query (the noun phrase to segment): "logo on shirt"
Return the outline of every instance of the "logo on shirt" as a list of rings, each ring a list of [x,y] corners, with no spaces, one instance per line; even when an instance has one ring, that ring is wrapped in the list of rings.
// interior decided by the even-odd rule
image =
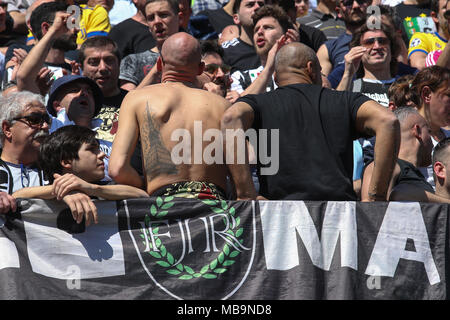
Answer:
[[[410,47],[415,47],[421,44],[421,40],[417,38],[413,39],[413,40],[410,45]]]

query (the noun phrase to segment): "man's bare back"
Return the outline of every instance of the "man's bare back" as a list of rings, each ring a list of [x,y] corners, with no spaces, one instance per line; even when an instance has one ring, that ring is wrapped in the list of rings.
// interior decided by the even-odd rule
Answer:
[[[226,167],[222,154],[222,150],[216,149],[222,160],[222,164],[208,164],[208,160],[203,157],[205,149],[212,144],[222,147],[222,141],[203,141],[203,135],[209,129],[220,130],[220,122],[225,109],[230,105],[227,100],[217,95],[176,82],[168,82],[161,84],[149,86],[129,93],[123,102],[120,113],[120,121],[124,113],[137,119],[142,148],[144,170],[146,177],[146,189],[149,194],[162,187],[173,183],[189,181],[198,181],[212,183],[226,190]]]
[[[220,130],[221,118],[229,102],[218,95],[193,87],[198,75],[202,74],[204,65],[201,61],[201,50],[197,39],[186,33],[180,32],[171,36],[164,42],[157,64],[157,69],[162,72],[162,83],[145,87],[130,92],[123,101],[120,109],[118,130],[113,145],[109,166],[109,174],[116,182],[144,188],[152,195],[182,194],[187,197],[204,197],[207,193],[213,198],[225,198],[226,178],[227,169],[224,158],[222,135]],[[145,183],[129,163],[137,142],[140,135],[141,140],[145,178]],[[204,134],[213,136],[213,138],[206,136],[203,142]]]

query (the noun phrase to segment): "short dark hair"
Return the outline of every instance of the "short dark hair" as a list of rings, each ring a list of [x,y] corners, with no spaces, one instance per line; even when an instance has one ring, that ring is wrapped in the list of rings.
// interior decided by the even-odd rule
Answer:
[[[49,3],[44,3],[35,8],[31,14],[30,19],[30,25],[33,33],[39,41],[43,36],[41,26],[44,21],[52,25],[55,18],[55,13],[61,11],[66,12],[68,5],[64,3],[60,2],[47,2]]]
[[[99,144],[95,137],[96,133],[89,128],[76,125],[68,125],[60,128],[55,131],[46,138],[40,147],[39,164],[44,173],[44,175],[51,184],[54,180],[53,175],[54,173],[63,174],[63,169],[61,162],[63,160],[75,160],[79,159],[78,153],[83,143],[92,144]]]
[[[280,6],[276,5],[266,5],[256,10],[252,18],[254,25],[255,26],[259,20],[265,17],[271,17],[278,21],[284,33],[289,29],[294,29],[289,17],[286,13]]]
[[[373,26],[368,26],[367,24],[363,24],[359,30],[355,33],[354,33],[351,41],[349,45],[350,49],[357,46],[361,46],[361,39],[365,33],[370,31],[381,30],[386,36],[389,39],[391,52],[391,57],[390,68],[391,76],[394,77],[397,72],[397,56],[400,50],[400,48],[396,40],[395,31],[394,29],[383,23],[380,23],[380,28],[378,29],[373,28]],[[362,78],[364,73],[362,62],[356,74],[356,78]]]
[[[201,40],[200,43],[202,59],[205,55],[212,53],[216,53],[217,54],[223,59],[224,54],[224,50],[223,49],[218,43],[217,39],[213,39],[215,40]]]
[[[83,63],[86,58],[84,51],[88,48],[103,48],[108,46],[112,46],[113,47],[113,51],[112,52],[118,59],[119,66],[120,66],[121,56],[119,49],[115,41],[108,36],[94,36],[89,38],[81,45],[81,46],[79,50],[79,55],[78,59],[81,64],[83,64]]]
[[[434,148],[433,156],[433,160],[432,162],[433,164],[437,161],[444,163],[444,165],[449,165],[448,152],[447,148],[450,144],[450,137],[446,137],[437,144]]]
[[[160,2],[167,2],[172,10],[172,11],[174,14],[178,14],[179,12],[179,1],[177,0],[147,0],[144,7],[144,12],[146,7],[149,3]],[[145,11],[144,14],[145,16]]]

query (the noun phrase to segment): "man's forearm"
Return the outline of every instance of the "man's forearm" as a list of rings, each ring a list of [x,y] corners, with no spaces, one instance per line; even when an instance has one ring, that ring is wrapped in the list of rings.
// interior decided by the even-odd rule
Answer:
[[[121,200],[125,199],[134,198],[148,197],[148,194],[144,190],[128,185],[119,184],[115,185],[98,185],[96,186],[88,192],[89,195],[98,197],[107,200]]]
[[[31,187],[23,188],[15,192],[12,196],[17,199],[18,198],[27,198],[48,199],[53,199],[56,197],[55,196],[52,192],[52,187],[51,185],[49,186],[43,186]]]
[[[395,165],[398,154],[400,137],[399,126],[398,121],[387,121],[378,127],[376,134],[376,139],[374,160],[374,164],[371,181],[369,187],[368,194],[370,199],[375,200],[386,201],[389,184]]]
[[[35,82],[37,76],[44,63],[50,49],[54,40],[54,33],[50,29],[45,36],[34,46],[22,63],[17,73],[17,84],[19,91],[28,90],[36,93],[40,93],[39,89]]]

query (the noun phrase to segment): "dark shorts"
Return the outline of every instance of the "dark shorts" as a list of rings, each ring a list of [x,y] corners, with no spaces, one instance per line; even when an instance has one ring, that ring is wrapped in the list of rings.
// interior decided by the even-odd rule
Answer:
[[[183,198],[203,199],[222,200],[226,200],[225,192],[218,186],[212,183],[203,182],[195,181],[188,181],[186,182],[180,182],[166,185],[158,189],[151,194],[152,197],[161,196],[171,196]]]

